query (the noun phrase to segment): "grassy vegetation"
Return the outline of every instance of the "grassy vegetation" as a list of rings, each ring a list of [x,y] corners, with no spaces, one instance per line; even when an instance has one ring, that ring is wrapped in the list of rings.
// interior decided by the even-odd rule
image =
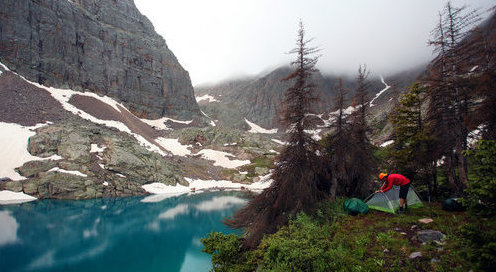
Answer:
[[[417,220],[431,216],[431,210],[427,206],[417,209],[411,209],[409,213],[397,215],[374,211],[366,215],[360,215],[355,217],[346,215],[342,208],[343,198],[335,203],[326,203],[312,216],[301,213],[286,226],[273,235],[267,235],[256,249],[249,251],[242,250],[240,237],[233,235],[224,235],[220,233],[211,233],[207,238],[202,240],[205,246],[204,252],[211,253],[215,271],[385,271],[472,271],[486,270],[495,264],[496,219],[475,217],[467,212],[447,212],[442,210],[439,204],[432,204],[433,222],[428,224],[421,223]],[[447,236],[442,241],[423,244],[418,241],[417,232],[426,229],[439,230]],[[421,252],[421,256],[413,259],[408,257],[415,252]]]
[[[257,167],[270,169],[274,167],[274,154],[272,153],[268,153],[259,156],[252,159],[250,164],[240,167],[240,171],[246,171],[248,172],[247,176],[251,178],[258,176],[255,172],[255,168],[257,168]]]

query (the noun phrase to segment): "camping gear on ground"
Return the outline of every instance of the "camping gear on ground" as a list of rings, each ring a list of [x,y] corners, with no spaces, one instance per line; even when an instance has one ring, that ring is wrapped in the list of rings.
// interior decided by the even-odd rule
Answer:
[[[369,207],[361,200],[356,198],[352,198],[345,201],[343,207],[346,212],[350,215],[354,216],[360,214],[367,214],[369,210]]]
[[[446,199],[442,204],[442,209],[446,211],[464,211],[465,209],[461,203],[459,202],[458,198],[448,198],[450,199]]]
[[[369,208],[381,211],[392,213],[396,213],[400,206],[400,201],[399,194],[400,186],[392,186],[394,187],[386,192],[381,192],[375,193],[366,198],[365,201]],[[410,186],[407,196],[407,204],[408,208],[417,208],[423,206],[422,202],[416,192],[414,191],[412,186]]]

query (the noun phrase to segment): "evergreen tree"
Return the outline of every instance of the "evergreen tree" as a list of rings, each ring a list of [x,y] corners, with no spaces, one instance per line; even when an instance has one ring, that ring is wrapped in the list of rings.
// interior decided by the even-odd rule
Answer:
[[[287,129],[288,143],[281,153],[272,176],[273,184],[254,199],[244,208],[236,212],[232,218],[227,220],[226,224],[234,228],[242,228],[245,232],[244,247],[254,248],[258,245],[264,234],[274,233],[279,227],[288,223],[289,218],[302,211],[311,213],[315,211],[317,204],[327,197],[329,189],[329,183],[324,173],[323,161],[317,155],[318,144],[304,131],[312,125],[307,117],[310,112],[310,107],[315,98],[313,93],[315,86],[310,80],[312,73],[316,71],[315,66],[319,57],[312,56],[319,50],[308,47],[309,40],[305,40],[305,31],[301,21],[297,41],[297,47],[290,52],[296,54],[296,60],[291,63],[295,69],[285,80],[292,80],[293,84],[285,93],[285,110],[283,122]]]
[[[402,173],[412,179],[418,180],[430,187],[432,174],[434,170],[434,164],[429,158],[433,157],[429,153],[431,149],[428,133],[428,129],[424,123],[425,113],[422,108],[426,95],[425,89],[420,86],[419,83],[414,83],[405,94],[401,96],[399,103],[389,117],[395,132],[395,140],[394,147],[388,151],[388,155],[393,161],[392,170]]]

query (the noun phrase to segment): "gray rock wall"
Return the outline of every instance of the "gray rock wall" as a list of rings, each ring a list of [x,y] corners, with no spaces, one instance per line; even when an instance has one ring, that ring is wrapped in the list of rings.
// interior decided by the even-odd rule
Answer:
[[[188,72],[183,69],[174,55],[168,48],[163,38],[156,33],[150,21],[138,11],[133,0],[0,0],[0,61],[30,80],[51,86],[85,90],[108,95],[120,99],[133,111],[139,115],[155,118],[167,115],[183,119],[188,119],[199,115],[200,111],[194,98],[194,94]]]

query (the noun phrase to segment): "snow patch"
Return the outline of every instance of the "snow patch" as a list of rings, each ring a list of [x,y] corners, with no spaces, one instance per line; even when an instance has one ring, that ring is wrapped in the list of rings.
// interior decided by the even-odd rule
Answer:
[[[236,183],[226,180],[205,180],[185,178],[189,183],[189,186],[184,186],[177,184],[176,186],[166,185],[162,183],[154,183],[143,185],[142,188],[146,191],[155,195],[146,197],[140,202],[149,203],[159,202],[168,198],[185,194],[189,194],[194,189],[196,191],[202,191],[214,189],[221,189],[240,190],[243,188],[254,191],[267,189],[271,185],[273,181],[271,178],[272,172],[264,176],[261,176],[259,181],[251,184],[244,184]]]
[[[213,96],[206,94],[207,95],[199,96],[195,97],[197,102],[197,103],[201,101],[206,100],[208,102],[219,102],[219,100],[216,100]]]
[[[10,71],[7,66],[0,62],[0,67],[1,67],[6,71]],[[0,75],[3,73],[0,69]]]
[[[208,118],[211,119],[211,117],[210,117],[205,113],[201,110],[201,113]]]
[[[371,100],[369,104],[370,104],[370,107],[373,107],[374,106],[373,101],[374,101],[381,95],[386,91],[391,88],[391,86],[387,84],[384,80],[384,79],[381,75],[381,81],[385,86],[385,88],[380,91],[380,92],[375,95],[374,99]]]
[[[149,183],[151,184],[146,184],[142,186],[143,189],[148,192],[154,194],[171,194],[182,193],[186,193],[190,192],[190,191],[189,187],[178,184],[176,186],[168,185],[161,183]]]
[[[160,137],[154,140],[161,146],[172,153],[173,154],[177,156],[182,156],[191,155],[190,147],[191,148],[193,147],[190,145],[183,145],[179,143],[178,139],[170,139]]]
[[[106,146],[100,147],[96,144],[91,144],[91,146],[90,153],[97,152],[103,152],[106,148]]]
[[[281,141],[282,140],[275,139],[271,139],[272,141],[281,145],[286,145],[289,143],[285,142]]]
[[[225,152],[208,149],[204,149],[197,153],[200,154],[206,159],[209,160],[213,160],[215,166],[221,166],[221,167],[233,169],[250,163],[250,160],[232,160],[228,159],[234,157],[234,155]]]
[[[0,191],[0,205],[15,204],[17,204],[36,200],[37,198],[34,197],[26,194],[22,192],[14,192],[6,190],[2,190],[4,191]],[[1,246],[1,241],[0,244]]]
[[[481,124],[475,129],[468,133],[467,138],[467,143],[468,147],[473,147],[476,143],[478,141],[481,139],[482,139],[482,133],[484,130],[486,126],[486,124]]]
[[[48,160],[50,159],[57,160],[62,158],[56,155],[48,158],[37,157],[30,154],[27,150],[28,141],[30,137],[36,134],[34,130],[47,124],[40,124],[30,127],[25,127],[17,124],[0,122],[0,144],[1,142],[0,151],[0,177],[7,177],[13,180],[23,180],[24,178],[13,169],[20,166],[29,161],[40,160]]]
[[[87,177],[87,175],[82,173],[78,171],[74,171],[61,169],[57,167],[55,167],[47,171],[50,172],[57,172],[70,174],[84,177]]]
[[[190,124],[194,121],[193,120],[185,121],[178,120],[166,117],[161,117],[163,118],[153,120],[149,119],[139,119],[143,122],[149,125],[158,129],[165,130],[171,130],[165,123],[169,121],[176,123],[185,124]]]
[[[246,123],[250,126],[250,130],[247,132],[254,133],[272,134],[273,134],[277,133],[277,129],[272,129],[268,130],[257,125],[249,121],[245,118]]]
[[[304,132],[310,134],[312,139],[316,141],[320,141],[322,137],[318,134],[322,131],[318,129],[316,130],[304,130]]]
[[[388,140],[390,141],[386,141],[379,146],[381,147],[385,147],[390,145],[395,142],[393,141],[395,140]]]
[[[446,158],[444,155],[441,159],[437,160],[436,164],[438,168],[439,167],[442,166],[444,163]]]

